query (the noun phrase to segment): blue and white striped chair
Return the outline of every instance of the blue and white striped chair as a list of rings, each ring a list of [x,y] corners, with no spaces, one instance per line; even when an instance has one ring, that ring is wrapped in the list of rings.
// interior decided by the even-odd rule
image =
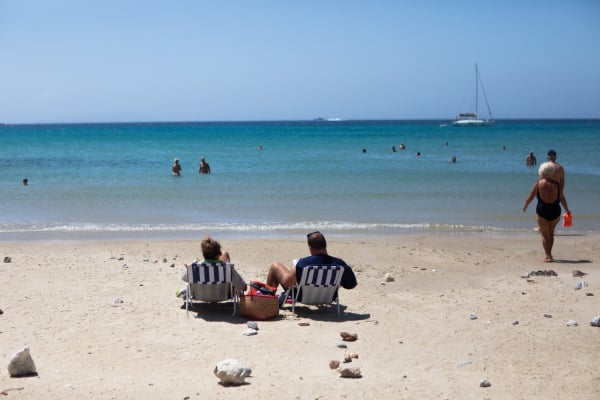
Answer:
[[[209,302],[211,303],[232,300],[234,307],[233,316],[237,311],[238,294],[233,289],[232,278],[233,264],[221,262],[211,263],[201,262],[203,263],[194,262],[186,266],[187,272],[188,285],[186,295],[186,314],[189,315],[189,308],[192,303],[199,302]]]
[[[295,313],[295,304],[298,302],[309,305],[317,305],[330,304],[335,300],[337,304],[337,314],[340,315],[339,291],[341,280],[344,270],[344,266],[307,266],[302,269],[301,279],[291,292],[292,302],[292,312]],[[298,299],[301,293],[301,300]]]

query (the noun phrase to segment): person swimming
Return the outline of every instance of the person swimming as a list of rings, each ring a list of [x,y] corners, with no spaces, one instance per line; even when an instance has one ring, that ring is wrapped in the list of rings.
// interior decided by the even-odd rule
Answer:
[[[174,163],[172,167],[172,175],[175,176],[180,176],[182,169],[181,165],[179,164],[179,160],[180,159],[176,158],[174,159]]]

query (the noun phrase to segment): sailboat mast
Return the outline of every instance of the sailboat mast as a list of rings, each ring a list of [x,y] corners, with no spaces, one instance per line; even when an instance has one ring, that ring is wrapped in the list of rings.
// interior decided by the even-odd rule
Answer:
[[[478,70],[478,66],[476,62],[475,67],[476,82],[475,85],[476,91],[475,102],[476,100],[475,109],[475,114],[478,115],[478,85],[479,87],[478,78],[479,77]]]
[[[492,120],[492,115],[488,100],[487,101],[487,97],[483,83],[483,81],[482,80],[481,86],[484,97],[488,111],[488,120]],[[477,67],[476,66],[477,71],[477,75],[479,80],[481,80],[481,79],[479,75]]]

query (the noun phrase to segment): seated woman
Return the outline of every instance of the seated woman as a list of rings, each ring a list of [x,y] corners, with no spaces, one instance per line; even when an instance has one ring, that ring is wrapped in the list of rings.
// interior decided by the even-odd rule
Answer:
[[[227,251],[223,251],[219,242],[215,240],[210,236],[207,236],[202,240],[201,245],[202,253],[204,258],[203,262],[210,263],[222,262],[226,263],[230,263],[230,256]],[[241,292],[246,290],[246,285],[244,280],[240,274],[234,269],[232,269],[232,283],[234,291]],[[186,267],[182,272],[181,278],[184,282],[188,282],[187,264]],[[176,292],[177,297],[185,297],[187,288],[182,288]]]

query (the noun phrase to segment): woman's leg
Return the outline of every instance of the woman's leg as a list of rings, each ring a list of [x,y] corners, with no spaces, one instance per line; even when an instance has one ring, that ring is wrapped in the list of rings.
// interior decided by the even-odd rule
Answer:
[[[552,221],[549,221],[539,216],[537,218],[540,229],[540,233],[542,237],[542,243],[545,253],[545,262],[553,262],[552,251],[554,240],[554,230],[560,219],[560,217]]]

